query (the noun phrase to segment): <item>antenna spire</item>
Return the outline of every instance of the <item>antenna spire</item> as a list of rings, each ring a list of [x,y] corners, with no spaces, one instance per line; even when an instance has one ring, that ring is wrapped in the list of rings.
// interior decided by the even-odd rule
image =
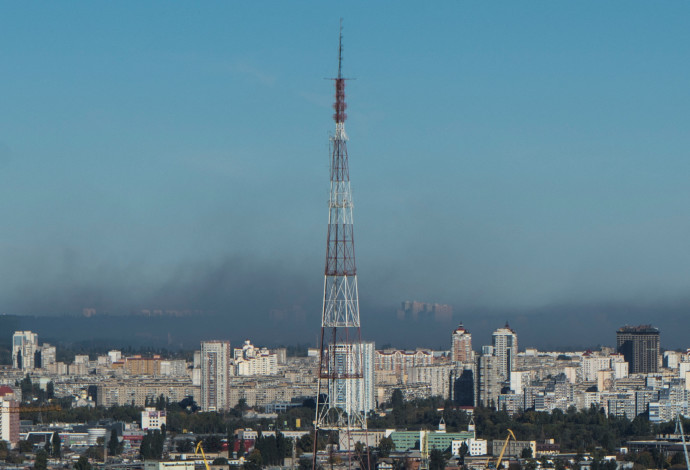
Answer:
[[[345,102],[345,94],[344,90],[345,86],[345,80],[342,76],[342,36],[343,38],[342,31],[343,27],[341,17],[340,22],[339,48],[338,51],[338,74],[335,80],[336,88],[334,110],[335,110],[334,117],[336,124],[343,124],[347,117],[345,110],[347,106]]]
[[[343,27],[343,20],[344,19],[340,18],[340,30],[339,39],[338,60],[338,79],[342,79],[341,69],[342,71],[342,49]]]

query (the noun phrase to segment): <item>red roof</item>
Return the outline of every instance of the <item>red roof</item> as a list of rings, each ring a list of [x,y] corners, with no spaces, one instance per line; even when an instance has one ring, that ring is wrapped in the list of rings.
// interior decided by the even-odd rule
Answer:
[[[4,396],[8,394],[13,394],[14,392],[15,391],[11,388],[7,386],[0,386],[0,396]]]

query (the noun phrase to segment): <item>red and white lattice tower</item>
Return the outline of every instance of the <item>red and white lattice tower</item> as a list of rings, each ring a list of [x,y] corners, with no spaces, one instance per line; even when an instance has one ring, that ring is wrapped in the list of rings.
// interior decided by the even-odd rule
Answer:
[[[353,220],[353,205],[349,175],[347,144],[348,139],[345,130],[346,111],[345,94],[345,80],[342,76],[342,33],[341,29],[339,48],[339,64],[335,87],[334,119],[336,124],[335,133],[331,138],[329,218],[328,226],[318,379],[318,386],[315,429],[316,433],[315,450],[319,431],[334,430],[347,433],[346,441],[342,435],[339,441],[351,444],[350,431],[366,430],[366,408],[363,351],[361,337],[357,279],[355,260]]]

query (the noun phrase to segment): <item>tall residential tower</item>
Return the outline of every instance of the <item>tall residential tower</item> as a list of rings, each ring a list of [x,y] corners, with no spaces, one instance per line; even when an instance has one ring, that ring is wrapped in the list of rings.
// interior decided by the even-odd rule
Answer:
[[[230,343],[227,341],[205,341],[201,343],[201,352],[200,356],[201,366],[201,397],[200,404],[202,411],[220,411],[228,408],[229,376],[229,369],[231,361],[230,348]]]
[[[471,333],[460,324],[452,333],[451,361],[458,363],[463,363],[473,361],[472,340]]]
[[[510,379],[510,372],[516,369],[518,348],[518,344],[517,335],[506,322],[505,327],[497,329],[493,334],[493,344],[494,354],[498,359],[497,370],[498,376],[500,381],[504,382]]]

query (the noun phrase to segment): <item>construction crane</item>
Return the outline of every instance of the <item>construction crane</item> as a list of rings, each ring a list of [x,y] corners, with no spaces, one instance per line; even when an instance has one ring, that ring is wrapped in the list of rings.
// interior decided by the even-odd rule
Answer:
[[[498,469],[501,463],[505,451],[509,441],[511,438],[515,441],[518,441],[517,440],[512,430],[508,429],[508,434],[505,440],[498,458],[496,464],[495,468]],[[488,468],[491,457],[488,457],[485,466]]]
[[[687,469],[690,469],[690,459],[688,455],[688,451],[682,423],[682,417],[679,411],[676,416],[676,433],[680,433],[682,441],[683,446],[683,450]]]
[[[57,411],[61,411],[62,408],[58,405],[51,405],[49,406],[39,406],[35,407],[29,406],[21,406],[9,409],[9,413],[25,413],[38,412]]]
[[[210,470],[210,468],[203,449],[202,444],[202,440],[201,442],[200,440],[195,449],[195,455],[198,455],[200,451],[201,453],[206,470]]]

